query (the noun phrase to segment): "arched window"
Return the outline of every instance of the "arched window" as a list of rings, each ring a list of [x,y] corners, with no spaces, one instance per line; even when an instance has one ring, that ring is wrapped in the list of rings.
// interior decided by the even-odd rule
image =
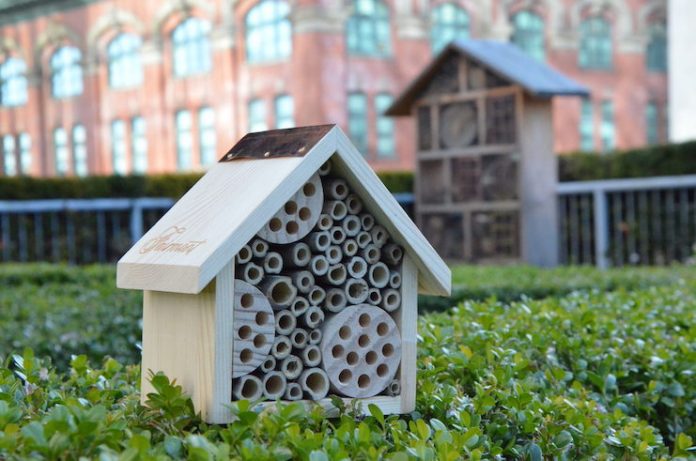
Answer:
[[[664,72],[667,70],[667,36],[664,24],[651,26],[650,36],[646,51],[646,66],[649,71]]]
[[[249,10],[245,20],[246,28],[246,54],[248,62],[256,63],[283,60],[289,57],[292,51],[292,41],[291,24],[289,18],[290,7],[286,1],[280,0],[263,0]]]
[[[387,6],[379,0],[353,0],[354,10],[347,24],[347,45],[349,53],[359,55],[380,57],[389,56],[391,52],[391,43],[389,13]]]
[[[540,61],[545,61],[544,23],[542,18],[537,14],[533,12],[524,10],[517,13],[512,17],[513,31],[511,41],[530,56]]]
[[[27,88],[26,65],[23,60],[15,57],[8,57],[5,61],[0,64],[0,104],[4,106],[19,106],[27,103]]]
[[[198,18],[190,17],[177,26],[174,30],[172,35],[174,59],[174,72],[175,76],[182,77],[205,73],[211,69],[211,52],[209,38],[209,23]]]
[[[141,38],[133,34],[121,33],[111,40],[107,48],[109,75],[109,83],[112,88],[127,88],[139,86],[142,82],[143,74],[140,56]]]
[[[611,69],[613,50],[611,25],[606,19],[599,17],[592,17],[584,20],[580,26],[580,47],[578,57],[580,67],[586,69]]]
[[[81,54],[80,50],[72,46],[62,46],[55,51],[50,60],[51,75],[52,81],[52,90],[54,98],[65,98],[80,95],[83,90],[83,79],[81,61]]]
[[[461,7],[452,3],[443,3],[434,8],[431,13],[431,45],[433,52],[438,52],[454,39],[463,38],[468,38],[469,34],[469,17],[466,11]]]

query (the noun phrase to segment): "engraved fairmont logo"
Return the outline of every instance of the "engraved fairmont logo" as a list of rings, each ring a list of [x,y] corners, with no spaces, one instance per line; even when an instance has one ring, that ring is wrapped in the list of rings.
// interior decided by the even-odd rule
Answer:
[[[171,252],[188,254],[199,246],[206,242],[206,240],[191,240],[183,242],[174,241],[186,231],[186,227],[172,226],[158,236],[147,241],[140,250],[141,255],[152,252]]]

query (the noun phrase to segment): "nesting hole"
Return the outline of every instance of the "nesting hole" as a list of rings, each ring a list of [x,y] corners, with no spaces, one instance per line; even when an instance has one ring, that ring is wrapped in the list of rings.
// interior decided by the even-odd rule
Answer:
[[[378,324],[377,329],[377,334],[380,336],[384,336],[388,333],[389,329],[389,328],[387,324],[388,323],[382,322]]]
[[[277,354],[283,354],[289,350],[289,346],[286,342],[282,341],[281,341],[274,344],[274,348]]]
[[[259,390],[258,384],[255,380],[251,379],[246,379],[242,385],[241,394],[244,398],[253,398],[258,394]]]
[[[318,323],[321,321],[321,315],[320,311],[315,311],[317,310],[313,311],[309,314],[309,318],[310,322],[317,324]]]
[[[312,330],[309,335],[310,340],[313,341],[318,341],[320,340],[322,335],[320,330]]]
[[[357,384],[358,383],[359,388],[363,389],[367,388],[370,384],[370,379],[368,375],[364,374],[359,376]]]
[[[319,227],[324,228],[328,228],[332,226],[332,219],[327,215],[322,215],[319,222]]]
[[[346,325],[343,325],[339,330],[339,337],[344,340],[346,340],[350,338],[352,332],[351,331],[350,327]]]
[[[307,357],[310,361],[315,362],[319,360],[320,358],[320,352],[318,348],[312,348],[307,351]]]
[[[394,352],[394,347],[392,344],[388,343],[382,347],[382,352],[383,356],[388,357],[392,356]]]
[[[344,369],[339,373],[338,377],[339,381],[343,384],[347,384],[352,378],[352,373],[349,369]]]
[[[369,295],[368,293],[369,300],[374,304],[378,304],[381,300],[381,295],[379,291],[377,290],[370,290]]]
[[[384,377],[388,374],[389,370],[388,366],[385,364],[381,364],[377,367],[376,372],[379,377]]]
[[[310,208],[306,207],[302,207],[299,211],[298,217],[299,215],[300,220],[305,221],[309,220],[311,218],[312,214]]]
[[[271,291],[271,297],[275,303],[280,304],[285,304],[289,303],[293,295],[293,291],[290,285],[286,283],[276,283],[273,287]]]
[[[315,258],[313,262],[313,269],[315,272],[322,273],[326,271],[328,267],[328,262],[326,259],[322,258]]]
[[[348,353],[346,357],[346,362],[350,365],[352,366],[358,363],[359,357],[357,353],[353,351],[349,353]]]
[[[313,183],[306,183],[303,187],[302,191],[304,195],[309,197],[313,196],[316,192],[316,188]]]
[[[266,343],[266,339],[264,335],[260,334],[257,334],[254,338],[253,342],[254,346],[258,349],[262,348]]]
[[[279,315],[278,324],[278,326],[282,329],[290,329],[294,327],[295,326],[293,321],[294,317],[293,318],[291,314],[288,314],[284,315]]]
[[[374,281],[378,282],[388,280],[389,276],[389,273],[387,269],[382,265],[376,265],[372,267],[371,274]]]
[[[356,242],[352,240],[348,241],[344,244],[344,251],[348,254],[355,254],[357,251],[357,247],[358,247]]]
[[[368,351],[368,352],[365,357],[365,359],[366,363],[370,365],[374,364],[377,360],[377,353],[373,351]]]
[[[321,290],[321,289],[316,288],[318,289],[314,289],[310,292],[309,296],[311,300],[314,304],[321,302],[321,301],[325,295],[324,294]]]
[[[293,360],[288,360],[290,361],[285,362],[285,368],[289,373],[293,373],[297,371],[298,367],[298,365],[297,361]]]
[[[296,259],[300,260],[301,261],[305,261],[311,257],[311,253],[310,252],[306,247],[302,246],[298,246],[295,251]]]
[[[379,253],[377,248],[371,247],[367,249],[366,254],[368,259],[371,260],[375,260],[379,259]]]
[[[308,374],[306,381],[306,386],[310,389],[316,392],[324,390],[327,384],[324,376],[320,373],[315,373]]]
[[[337,228],[332,229],[332,239],[337,242],[345,239],[345,233],[342,228],[341,228],[335,227]]]
[[[293,387],[289,387],[289,396],[294,399],[300,398],[301,396],[302,391],[301,387],[297,386],[291,386]]]
[[[368,336],[366,335],[360,335],[359,340],[358,338],[358,343],[360,347],[366,347],[370,344],[370,340]]]
[[[253,267],[247,267],[247,278],[251,280],[255,280],[260,279],[261,275],[261,273],[259,269],[255,267],[251,266]]]
[[[337,196],[341,197],[345,196],[348,192],[346,185],[342,183],[338,183],[335,187],[335,192]]]
[[[245,326],[240,327],[238,331],[238,335],[240,339],[244,340],[248,339],[251,336],[252,332],[252,328],[247,325],[243,325]]]
[[[280,392],[283,388],[283,381],[281,377],[277,375],[272,375],[265,381],[265,387],[266,391],[270,394],[276,394]]]
[[[249,308],[253,305],[254,301],[253,295],[249,294],[250,293],[246,293],[242,295],[240,299],[240,303],[242,308]]]
[[[270,256],[266,261],[268,268],[273,269],[279,269],[281,266],[282,262],[281,258],[280,258],[276,256]]]
[[[364,313],[360,315],[358,320],[361,327],[367,327],[370,325],[371,321],[370,315],[366,313]]]
[[[245,348],[240,353],[240,361],[245,364],[250,362],[251,361],[253,357],[253,353],[251,349]]]
[[[394,305],[398,303],[398,296],[394,293],[389,293],[388,295],[387,293],[386,303],[389,305]]]
[[[252,257],[251,253],[251,250],[247,247],[245,246],[240,249],[238,255],[241,260],[247,260]]]
[[[256,316],[255,317],[255,321],[257,325],[262,326],[268,323],[268,314],[264,312],[257,312]]]
[[[299,224],[295,221],[288,221],[286,224],[286,232],[289,234],[294,234],[298,233],[299,229]]]
[[[279,218],[275,217],[270,220],[268,225],[269,229],[273,232],[277,232],[281,230],[282,226],[282,222]]]
[[[285,203],[284,209],[286,213],[291,215],[297,212],[297,203],[294,201],[289,201]]]

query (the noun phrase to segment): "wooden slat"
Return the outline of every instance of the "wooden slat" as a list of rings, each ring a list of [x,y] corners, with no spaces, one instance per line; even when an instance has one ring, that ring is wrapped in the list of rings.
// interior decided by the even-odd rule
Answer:
[[[418,277],[417,270],[410,257],[406,256],[403,260],[402,267],[402,282],[401,289],[402,305],[400,310],[395,314],[395,319],[401,331],[402,353],[400,373],[401,395],[401,404],[400,413],[409,413],[415,410],[417,357],[417,345],[418,293],[417,289]]]

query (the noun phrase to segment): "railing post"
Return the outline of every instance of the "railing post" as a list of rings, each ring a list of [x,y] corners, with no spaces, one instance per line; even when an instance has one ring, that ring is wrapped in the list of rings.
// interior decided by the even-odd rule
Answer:
[[[607,195],[605,190],[597,188],[593,190],[594,214],[595,256],[596,266],[601,269],[607,269],[610,264],[608,256],[609,229],[608,225],[607,204]]]
[[[139,199],[134,199],[132,202],[130,221],[131,243],[132,244],[138,241],[142,237],[143,233],[143,226],[142,205]]]

